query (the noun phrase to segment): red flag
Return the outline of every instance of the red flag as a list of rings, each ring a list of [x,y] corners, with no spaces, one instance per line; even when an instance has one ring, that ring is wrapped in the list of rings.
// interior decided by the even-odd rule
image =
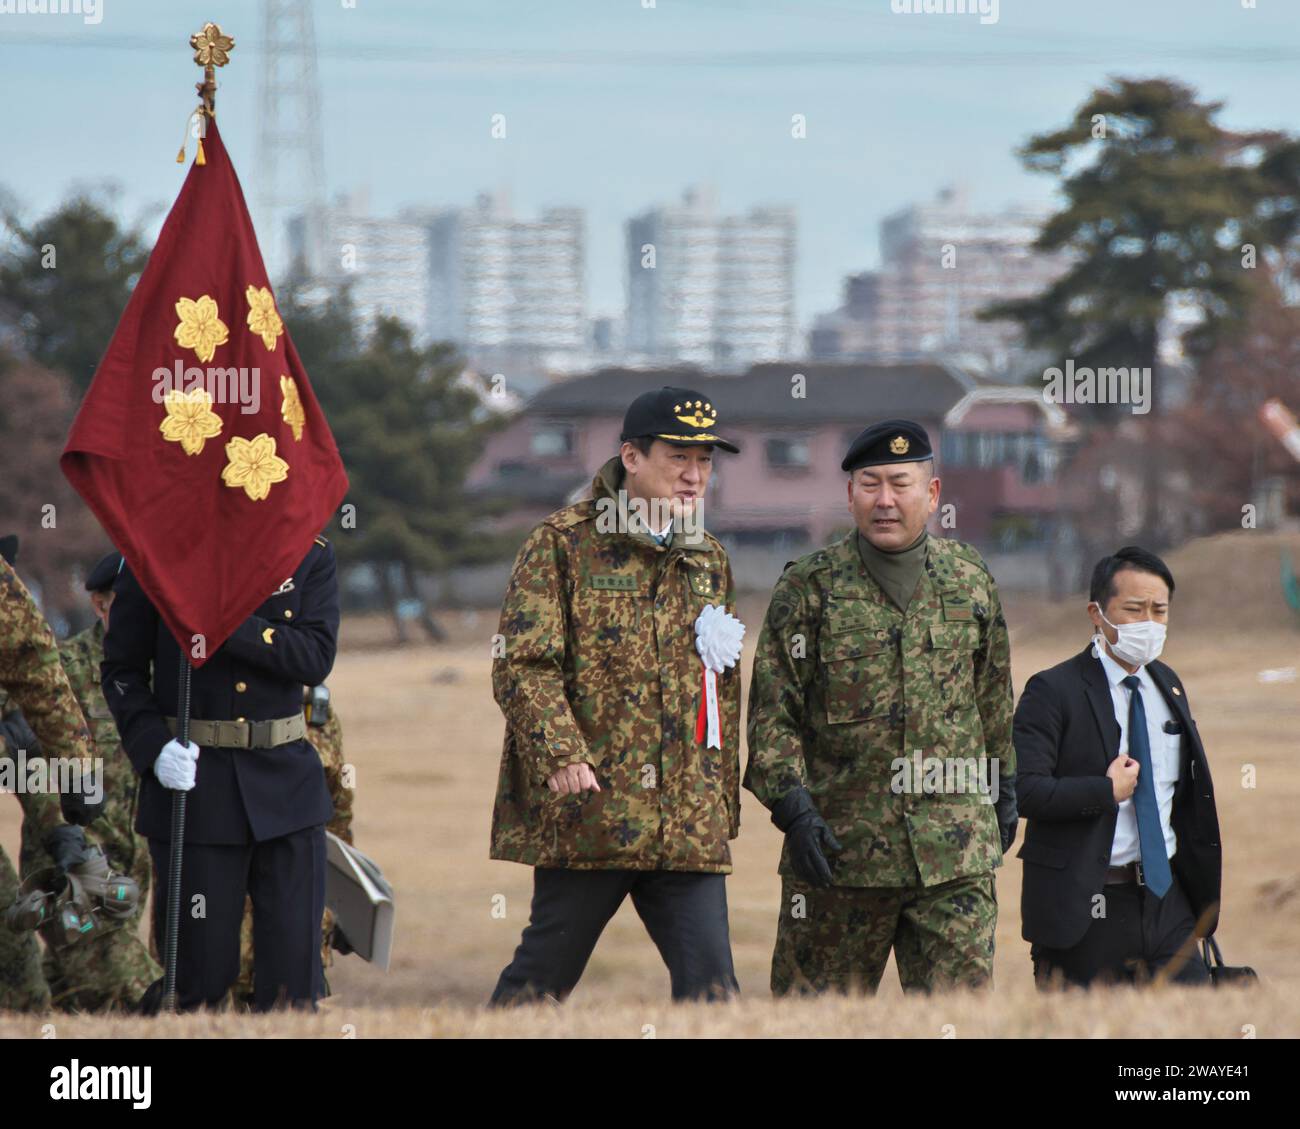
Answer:
[[[289,335],[280,320],[241,189],[214,121],[209,121],[204,143],[206,164],[193,164],[72,426],[61,460],[63,472],[101,522],[180,644],[198,667],[296,569],[346,493],[348,483],[337,448]],[[205,649],[197,655],[191,640],[201,634]]]

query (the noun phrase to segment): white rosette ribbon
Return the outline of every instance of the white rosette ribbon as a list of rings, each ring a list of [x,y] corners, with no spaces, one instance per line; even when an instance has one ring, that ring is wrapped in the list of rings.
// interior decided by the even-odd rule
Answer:
[[[740,658],[745,625],[722,607],[712,605],[704,608],[695,622],[696,648],[701,657],[703,666],[703,686],[700,715],[697,719],[696,741],[704,740],[707,731],[707,747],[721,749],[720,720],[717,693],[717,675],[735,666]]]

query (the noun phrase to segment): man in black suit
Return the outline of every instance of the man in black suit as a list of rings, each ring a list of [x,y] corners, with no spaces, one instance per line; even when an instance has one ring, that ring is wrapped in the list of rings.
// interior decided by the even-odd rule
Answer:
[[[1031,943],[1037,985],[1061,981],[1085,986],[1095,981],[1141,982],[1161,972],[1179,982],[1204,983],[1209,977],[1195,950],[1195,937],[1211,935],[1217,925],[1221,868],[1219,829],[1208,763],[1183,687],[1173,670],[1156,660],[1163,645],[1175,580],[1162,560],[1139,547],[1126,547],[1099,561],[1092,575],[1088,612],[1096,630],[1092,644],[1080,654],[1029,679],[1016,710],[1013,733],[1018,769],[1016,797],[1027,827],[1023,845],[1022,936]]]
[[[191,677],[190,744],[175,739],[180,649],[128,567],[117,576],[101,668],[103,689],[127,753],[141,780],[135,830],[148,838],[155,869],[155,935],[162,953],[167,904],[172,789],[188,791],[177,968],[177,1002],[180,1009],[221,1005],[240,970],[240,928],[247,894],[252,899],[254,919],[254,1008],[263,1011],[282,1003],[311,1007],[324,992],[320,955],[320,923],[324,908],[326,858],[324,828],[333,811],[320,758],[306,737],[302,686],[322,684],[334,663],[340,614],[333,548],[318,537],[302,563]]]

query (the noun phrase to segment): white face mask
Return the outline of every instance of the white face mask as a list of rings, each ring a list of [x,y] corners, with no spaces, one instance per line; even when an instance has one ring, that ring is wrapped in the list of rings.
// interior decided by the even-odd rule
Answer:
[[[1111,623],[1098,607],[1099,613],[1105,623],[1117,632],[1117,641],[1109,645],[1112,654],[1122,661],[1141,667],[1158,658],[1162,652],[1167,630],[1167,625],[1150,620],[1118,625]],[[1094,637],[1094,643],[1100,653],[1107,642],[1099,632]]]

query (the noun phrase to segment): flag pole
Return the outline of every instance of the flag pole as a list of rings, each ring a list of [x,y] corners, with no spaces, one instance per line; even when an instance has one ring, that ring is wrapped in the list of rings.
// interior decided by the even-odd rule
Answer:
[[[183,790],[172,791],[168,883],[168,892],[164,954],[164,977],[163,1010],[174,1015],[177,1010],[176,977],[178,952],[182,865],[187,793]],[[180,650],[178,681],[178,717],[177,738],[184,746],[189,744],[191,667],[186,650]]]
[[[163,1011],[174,1015],[178,1009],[176,988],[183,854],[187,791],[177,790],[172,792],[167,909],[165,925]],[[214,68],[227,64],[234,40],[224,36],[217,24],[210,22],[189,38],[190,45],[195,51],[194,62],[204,67],[204,80],[195,86],[202,103],[196,112],[200,115],[199,143],[196,164],[204,164],[202,140],[207,128],[204,119],[214,117],[216,85]],[[185,645],[181,642],[179,655],[177,740],[183,745],[189,744],[192,666]]]

